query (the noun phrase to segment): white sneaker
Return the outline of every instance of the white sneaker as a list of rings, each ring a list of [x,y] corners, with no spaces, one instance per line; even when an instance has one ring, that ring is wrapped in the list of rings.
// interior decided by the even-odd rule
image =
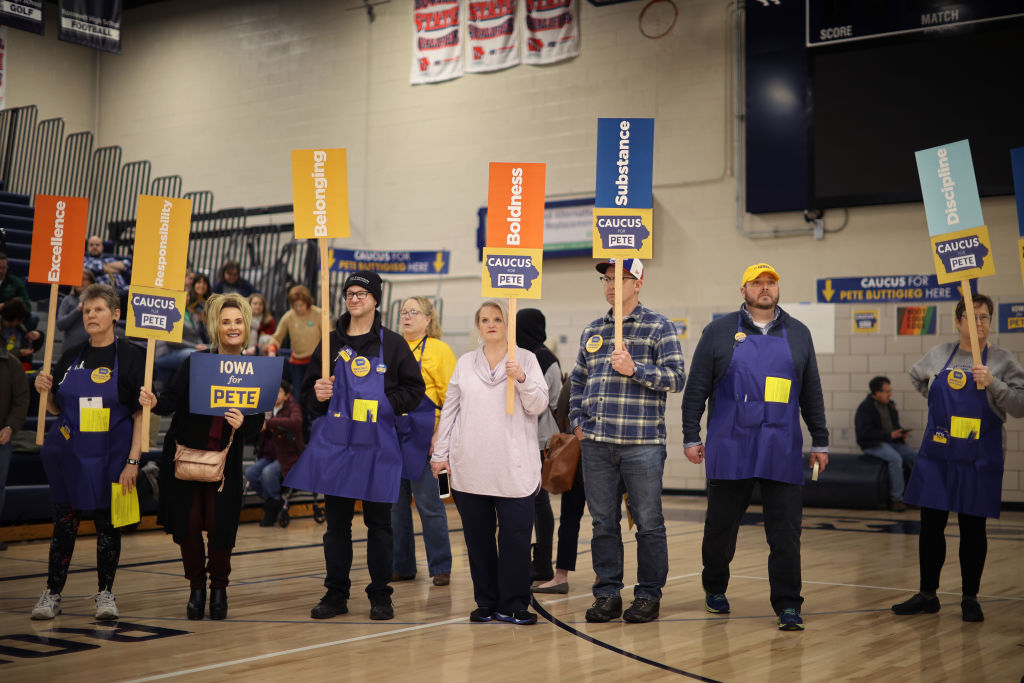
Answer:
[[[95,618],[99,620],[114,620],[119,618],[119,615],[114,596],[110,591],[104,590],[95,595],[95,599],[96,609]]]
[[[35,620],[46,620],[53,619],[60,614],[61,594],[52,592],[48,589],[45,589],[32,611],[31,618]]]

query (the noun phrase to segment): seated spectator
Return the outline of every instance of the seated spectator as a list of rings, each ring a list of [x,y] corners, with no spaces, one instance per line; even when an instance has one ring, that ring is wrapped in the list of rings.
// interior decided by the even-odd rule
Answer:
[[[912,467],[918,451],[904,442],[910,430],[901,428],[897,410],[891,399],[892,390],[889,378],[882,376],[878,376],[869,381],[869,394],[859,406],[855,415],[855,427],[857,443],[863,450],[865,454],[884,460],[888,466],[890,482],[890,509],[900,513],[907,508],[902,501],[905,484],[904,464],[908,469]]]
[[[84,260],[84,267],[92,272],[95,277],[95,282],[101,284],[107,284],[113,287],[120,295],[128,290],[128,278],[131,264],[130,260],[103,253],[103,242],[101,238],[95,235],[88,238],[86,248],[86,254]]]
[[[276,356],[277,352],[284,342],[285,336],[289,338],[292,352],[285,369],[285,375],[290,381],[293,387],[301,387],[311,356],[321,342],[321,309],[313,305],[313,299],[309,289],[302,285],[297,285],[288,290],[288,301],[291,307],[283,316],[269,344],[267,352],[269,356]]]
[[[192,312],[197,317],[199,326],[203,324],[203,316],[207,300],[211,293],[211,287],[209,278],[204,273],[196,273],[190,289],[186,290],[187,294],[186,308]]]
[[[28,412],[30,396],[28,383],[19,359],[0,346],[0,513],[3,509],[5,501],[5,487],[12,454],[12,436],[23,426]],[[6,544],[0,539],[0,550],[6,550]]]
[[[24,281],[8,271],[8,257],[4,252],[0,252],[0,311],[6,303],[12,299],[17,298],[24,302],[30,301],[28,290]]]
[[[246,355],[265,355],[276,327],[276,321],[270,311],[265,297],[259,293],[253,293],[248,297],[253,314],[250,336],[250,345],[246,351]]]
[[[42,333],[36,330],[29,331],[25,324],[29,316],[30,311],[26,303],[21,299],[16,297],[7,301],[4,307],[0,311],[0,341],[5,349],[20,360],[25,371],[28,372],[32,370],[31,360],[34,352],[42,347],[44,338]]]
[[[197,351],[205,351],[208,347],[207,331],[201,314],[197,314],[187,306],[184,315],[182,341],[178,343],[161,341],[157,343],[157,356],[154,361],[155,379],[165,389],[169,386],[176,372],[188,356]]]
[[[187,269],[185,274],[183,290],[187,293],[191,291],[192,285],[196,276],[195,270]]]
[[[95,283],[95,277],[90,270],[84,269],[81,287],[73,287],[71,292],[62,299],[59,305],[56,320],[56,327],[63,332],[62,349],[68,349],[84,342],[89,338],[84,326],[82,315],[82,304],[79,297],[82,291],[90,285]]]
[[[302,435],[302,414],[298,401],[292,396],[290,381],[283,379],[273,410],[266,414],[265,430],[260,435],[258,449],[260,458],[244,472],[252,488],[264,501],[264,517],[259,524],[263,527],[273,526],[283,505],[281,497],[281,481],[298,459],[305,447]]]
[[[237,293],[244,297],[249,297],[255,290],[251,283],[240,277],[240,265],[238,261],[230,260],[224,263],[219,273],[218,280],[213,289],[213,293]]]

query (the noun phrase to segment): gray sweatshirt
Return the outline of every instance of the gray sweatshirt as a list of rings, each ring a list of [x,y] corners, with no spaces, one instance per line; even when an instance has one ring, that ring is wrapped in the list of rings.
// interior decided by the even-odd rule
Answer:
[[[990,406],[1004,423],[1008,414],[1015,417],[1024,417],[1024,368],[1009,351],[1000,348],[989,342],[986,363],[994,379],[987,389],[987,397]],[[965,369],[968,373],[968,381],[973,382],[970,376],[973,360],[970,351],[958,349],[948,366],[944,364],[959,342],[947,342],[934,347],[910,369],[909,376],[915,388],[927,398],[929,385],[934,376],[948,367]]]

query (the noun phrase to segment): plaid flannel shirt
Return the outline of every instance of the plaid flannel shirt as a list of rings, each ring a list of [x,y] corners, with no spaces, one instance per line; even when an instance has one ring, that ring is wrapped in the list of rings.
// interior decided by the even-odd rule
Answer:
[[[619,444],[665,444],[667,439],[664,417],[667,393],[682,391],[685,381],[685,362],[675,327],[667,318],[638,304],[634,310],[623,318],[623,341],[637,367],[632,378],[621,375],[612,369],[610,357],[614,346],[614,319],[611,312],[589,324],[582,333],[578,357],[571,375],[570,422],[572,428],[580,427],[588,439]],[[600,337],[600,348],[587,350],[597,345],[595,337]]]

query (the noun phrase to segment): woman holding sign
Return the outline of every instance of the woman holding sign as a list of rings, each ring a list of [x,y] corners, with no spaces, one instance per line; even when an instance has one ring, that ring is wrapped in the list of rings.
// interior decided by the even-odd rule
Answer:
[[[141,411],[137,398],[144,381],[145,355],[138,346],[116,338],[113,328],[120,317],[119,295],[108,285],[94,284],[85,288],[80,295],[83,323],[89,339],[66,350],[56,364],[53,375],[40,372],[34,383],[40,393],[47,392],[47,410],[59,416],[48,433],[40,455],[50,484],[54,524],[50,547],[47,586],[32,612],[32,619],[51,619],[61,613],[61,599],[83,511],[94,511],[97,539],[98,592],[95,598],[97,620],[118,619],[118,612],[112,589],[121,549],[121,531],[113,527],[110,516],[112,483],[119,483],[124,493],[132,492],[137,478],[141,448]]]
[[[518,624],[534,624],[538,617],[528,610],[531,579],[530,543],[533,525],[535,495],[541,484],[541,464],[537,454],[537,417],[548,409],[548,387],[534,353],[518,347],[515,359],[509,360],[505,310],[497,301],[485,301],[477,311],[474,320],[484,344],[459,359],[448,386],[431,461],[433,474],[448,470],[455,501],[462,519],[477,607],[470,615],[471,622],[501,621]],[[515,397],[513,415],[506,412],[506,386],[508,378],[514,379]]]
[[[193,356],[186,358],[168,387],[157,398],[143,387],[140,393],[140,404],[152,407],[154,414],[173,416],[164,444],[160,468],[160,509],[158,520],[180,546],[185,576],[189,581],[191,590],[186,612],[189,620],[202,620],[207,600],[207,573],[210,586],[210,619],[223,620],[227,614],[226,590],[231,569],[231,555],[235,542],[242,504],[243,490],[242,458],[244,441],[257,435],[265,421],[262,413],[245,416],[236,408],[227,409],[221,417],[190,412],[190,375]],[[241,295],[233,294],[211,296],[206,305],[206,322],[211,344],[211,352],[227,356],[240,356],[247,345],[251,320],[251,307]],[[175,469],[175,456],[180,446],[205,451],[221,451],[226,453],[223,481],[213,482],[178,479]],[[205,548],[202,535],[204,530],[208,533]]]

